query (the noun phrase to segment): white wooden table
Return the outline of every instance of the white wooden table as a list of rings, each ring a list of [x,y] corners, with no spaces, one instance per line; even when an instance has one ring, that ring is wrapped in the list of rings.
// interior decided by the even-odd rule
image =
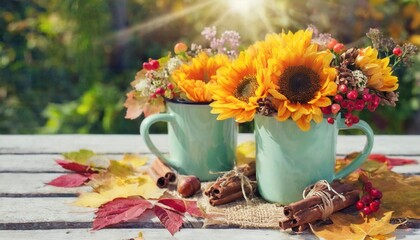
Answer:
[[[149,151],[142,141],[139,135],[0,135],[0,239],[75,239],[79,240],[88,239],[92,240],[117,239],[128,239],[136,237],[141,230],[145,239],[169,239],[173,238],[165,228],[155,218],[135,225],[127,224],[117,229],[107,229],[91,232],[90,227],[94,215],[92,209],[76,207],[70,204],[83,188],[55,188],[43,184],[66,172],[52,160],[59,158],[61,153],[86,148],[101,154],[119,157],[125,153],[133,153],[151,156]],[[203,229],[201,221],[191,221],[185,224],[181,231],[175,234],[175,239],[316,239],[312,234],[293,235],[277,230],[219,229]],[[420,161],[420,136],[376,136],[373,152],[410,158]],[[338,154],[343,155],[350,152],[361,150],[365,140],[365,136],[339,136]],[[420,239],[420,229],[397,229],[397,239]],[[420,174],[420,165],[408,165],[394,168],[397,172],[409,174]],[[156,135],[152,137],[164,152],[168,151],[167,142],[167,135]],[[254,139],[252,134],[240,134],[238,143]]]

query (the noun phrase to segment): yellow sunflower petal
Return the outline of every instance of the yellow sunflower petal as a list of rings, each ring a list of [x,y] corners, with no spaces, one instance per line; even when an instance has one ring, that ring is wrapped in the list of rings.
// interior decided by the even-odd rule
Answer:
[[[215,113],[219,114],[220,118],[233,117],[238,122],[251,121],[256,113],[257,103],[258,99],[265,97],[267,94],[267,87],[261,83],[263,83],[261,68],[257,68],[257,64],[262,60],[254,57],[258,52],[255,45],[250,50],[241,52],[238,57],[227,66],[217,71],[217,85],[212,88],[214,102],[210,105],[213,109],[211,113]]]
[[[228,56],[219,54],[215,56],[210,57],[204,52],[202,52],[192,59],[190,64],[185,64],[183,65],[172,73],[172,78],[181,91],[185,93],[188,99],[194,102],[212,102],[212,86],[215,80],[217,70],[224,66],[228,65],[229,61]]]

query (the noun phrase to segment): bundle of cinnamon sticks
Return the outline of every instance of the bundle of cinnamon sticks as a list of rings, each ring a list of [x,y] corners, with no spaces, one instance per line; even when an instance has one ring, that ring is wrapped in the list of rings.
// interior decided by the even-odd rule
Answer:
[[[250,162],[252,163],[242,165],[235,169],[225,174],[221,177],[214,183],[205,191],[205,195],[209,197],[209,203],[213,206],[221,205],[232,202],[236,200],[244,198],[244,194],[249,195],[254,193],[256,189],[256,173],[255,162]]]
[[[158,187],[163,188],[167,187],[170,183],[172,183],[176,181],[176,175],[174,171],[166,165],[158,158],[156,158],[152,163],[147,171],[148,173],[151,177]]]
[[[291,228],[296,232],[300,232],[306,229],[309,223],[311,224],[318,220],[321,220],[323,216],[322,208],[324,208],[322,200],[320,196],[315,195],[291,204],[284,207],[284,214],[286,218],[279,221],[279,225],[281,229],[285,230]],[[331,184],[331,188],[335,190],[335,192],[331,190],[323,190],[331,196],[330,200],[331,198],[333,208],[333,212],[336,212],[350,206],[355,204],[359,199],[359,195],[360,191],[356,189],[353,185],[341,183],[337,181],[335,181]],[[342,198],[334,192],[341,194],[344,198]]]

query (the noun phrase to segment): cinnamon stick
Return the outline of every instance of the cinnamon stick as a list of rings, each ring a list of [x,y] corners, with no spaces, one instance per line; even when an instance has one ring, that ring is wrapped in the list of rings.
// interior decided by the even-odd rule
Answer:
[[[167,179],[168,179],[169,182],[175,182],[176,180],[176,174],[165,164],[158,158],[157,158],[152,162],[151,167],[158,175]]]
[[[169,180],[168,179],[164,177],[159,175],[154,169],[150,167],[147,171],[148,174],[156,184],[159,188],[164,188],[168,186],[169,182]]]
[[[292,218],[285,219],[280,221],[279,225],[283,230],[306,224],[307,223],[311,223],[322,218],[322,211],[317,205],[308,209],[302,210],[294,214]],[[353,190],[344,194],[344,201],[337,195],[332,198],[333,204],[333,213],[338,211],[354,204],[359,200],[359,190]]]
[[[222,198],[210,198],[209,203],[213,206],[221,205],[229,203],[235,201],[235,200],[243,198],[243,194],[241,189],[240,191],[232,193]],[[246,188],[245,191],[246,195],[250,193],[250,189]],[[255,187],[254,188],[255,190]]]
[[[240,190],[241,188],[241,181],[239,178],[235,177],[228,179],[224,177],[221,177],[212,185],[205,191],[205,195],[210,197],[213,196],[217,196],[218,198],[223,197],[228,193],[237,192],[239,188]],[[250,162],[252,163],[242,165],[237,168],[237,171],[248,177],[248,178],[253,181],[257,178],[255,177],[256,171],[255,162]],[[228,182],[227,184],[225,183],[224,186],[220,186],[222,182]],[[225,192],[227,193],[222,193]]]
[[[224,204],[243,198],[242,185],[242,181],[240,177],[233,173],[229,172],[220,178],[205,191],[205,195],[209,196],[209,203],[214,206]],[[242,165],[233,170],[238,172],[248,177],[251,181],[255,181],[256,177],[256,171],[255,162],[250,162],[252,163]],[[255,192],[256,188],[256,182],[251,182],[251,189],[245,183],[245,194],[249,194],[251,190]]]
[[[305,223],[307,224],[299,225],[301,226],[296,226],[291,228],[293,232],[297,233],[301,233],[307,229],[308,227],[309,229],[309,224]]]
[[[293,216],[296,212],[298,212],[303,209],[307,209],[318,204],[322,204],[322,200],[321,197],[317,196],[314,196],[307,198],[294,203],[288,205],[284,207],[283,211],[285,216],[289,217]],[[331,183],[331,187],[337,192],[341,194],[348,192],[355,189],[354,185],[348,184],[343,184],[339,182],[335,181]],[[326,190],[330,195],[334,195],[335,193],[334,192],[330,190]]]
[[[223,198],[230,195],[230,194],[238,192],[242,192],[242,185],[241,181],[239,177],[235,176],[227,181],[225,185],[221,186],[220,184],[215,184],[209,194],[209,196],[211,196],[215,198]],[[254,176],[250,176],[248,180],[255,181],[256,177]],[[245,188],[247,187],[246,185]]]

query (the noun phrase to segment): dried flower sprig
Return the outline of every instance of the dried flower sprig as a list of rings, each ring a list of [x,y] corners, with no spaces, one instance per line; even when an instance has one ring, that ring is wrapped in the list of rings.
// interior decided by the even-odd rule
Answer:
[[[338,73],[336,81],[338,88],[337,94],[333,98],[332,105],[322,108],[323,114],[336,114],[341,111],[345,118],[345,123],[350,126],[360,121],[358,117],[353,112],[368,110],[374,112],[380,104],[382,105],[395,106],[398,99],[398,78],[393,75],[393,70],[399,67],[410,64],[412,56],[416,54],[417,48],[413,45],[407,42],[402,47],[395,42],[392,38],[387,38],[377,29],[371,29],[366,35],[371,39],[373,47],[362,48],[358,49],[354,48],[346,49],[344,45],[332,38],[326,46],[335,56],[332,65],[336,67]],[[334,123],[334,118],[330,117],[327,122]]]
[[[177,43],[174,48],[174,55],[170,53],[166,56],[159,59],[151,59],[147,62],[143,63],[142,68],[136,75],[134,81],[131,83],[132,89],[127,95],[126,101],[124,105],[127,109],[126,119],[134,119],[138,117],[143,113],[146,117],[154,113],[164,111],[164,99],[174,99],[178,101],[197,101],[197,99],[192,99],[188,94],[196,89],[185,89],[186,86],[197,87],[193,85],[189,84],[189,80],[181,76],[183,73],[179,69],[186,71],[202,72],[205,76],[210,69],[205,69],[206,64],[197,64],[197,61],[216,61],[218,65],[225,63],[219,60],[221,55],[228,55],[231,59],[236,57],[239,44],[240,37],[238,33],[233,31],[227,31],[223,32],[220,38],[216,37],[217,33],[215,27],[203,29],[202,35],[209,41],[210,48],[204,48],[200,45],[192,43],[190,50],[185,43]],[[202,79],[206,85],[208,79]],[[181,79],[184,86],[179,86]],[[205,97],[198,97],[201,99],[209,99]],[[196,69],[202,65],[203,69]],[[205,52],[207,56],[199,53]],[[194,79],[195,80],[200,81],[200,79]]]

